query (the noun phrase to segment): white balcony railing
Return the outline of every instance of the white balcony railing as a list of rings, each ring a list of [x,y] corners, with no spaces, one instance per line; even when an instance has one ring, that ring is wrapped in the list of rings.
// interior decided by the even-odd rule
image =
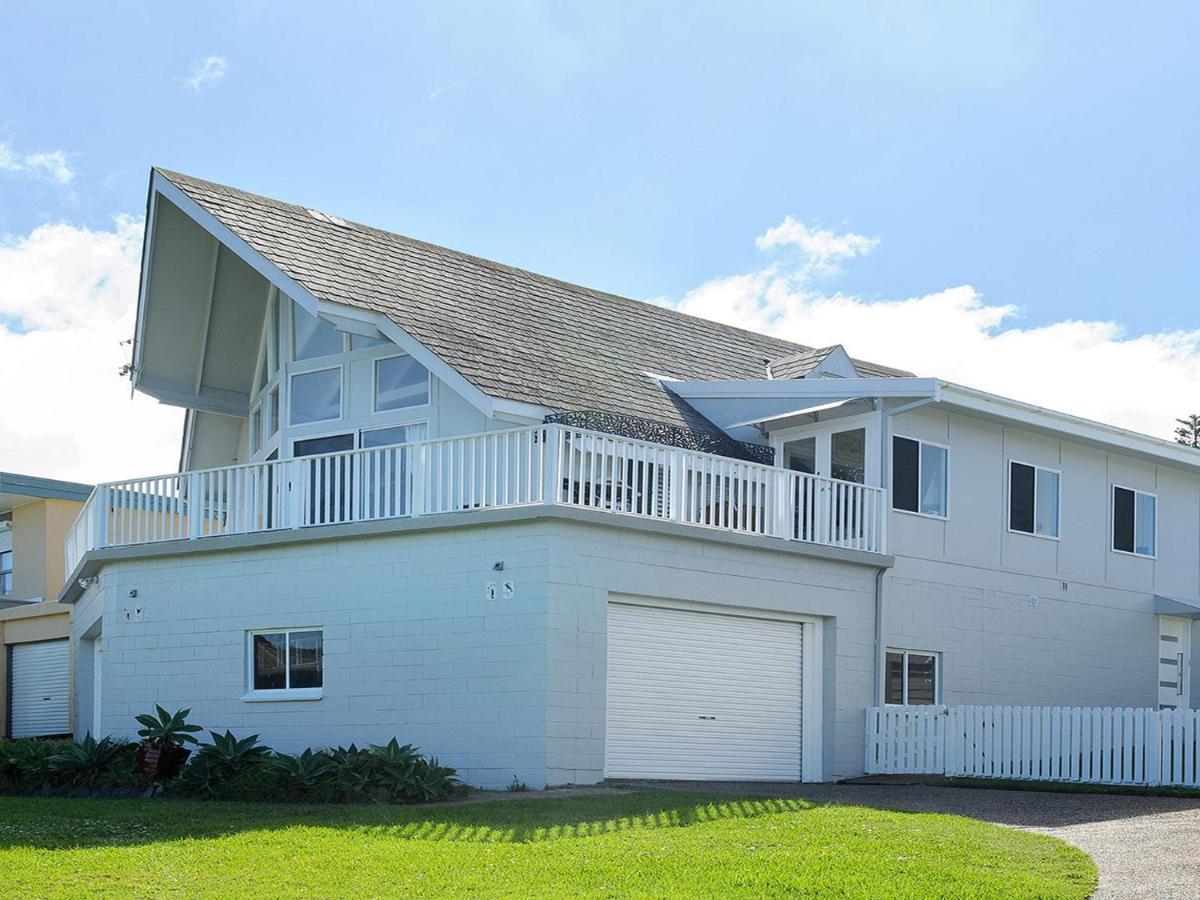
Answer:
[[[97,485],[66,538],[65,559],[68,578],[87,551],[99,548],[538,504],[573,506],[683,524],[868,551],[885,552],[884,492],[879,488],[560,425],[542,425],[511,430],[182,473]]]

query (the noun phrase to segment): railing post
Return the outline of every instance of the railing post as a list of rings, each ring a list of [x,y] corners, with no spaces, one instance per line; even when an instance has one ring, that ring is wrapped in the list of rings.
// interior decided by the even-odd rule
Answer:
[[[303,485],[304,463],[303,458],[295,458],[284,462],[284,472],[286,480],[287,500],[286,506],[287,512],[285,526],[294,529],[299,529],[303,523]]]
[[[105,485],[98,485],[95,489],[93,496],[94,505],[91,513],[93,517],[92,522],[93,547],[97,549],[108,546],[109,536],[109,524],[110,488]]]
[[[794,521],[794,517],[792,513],[793,499],[797,493],[793,488],[793,477],[788,469],[779,468],[773,472],[775,485],[774,498],[773,535],[785,539],[793,539],[793,529],[790,523]]]
[[[411,513],[415,517],[426,513],[427,509],[426,497],[427,479],[427,444],[423,442],[413,445],[412,469],[413,468]]]
[[[203,525],[203,477],[201,473],[194,472],[189,475],[188,486],[188,513],[187,517],[188,539],[195,539],[201,536]]]
[[[889,492],[885,487],[875,491],[878,526],[877,532],[879,545],[878,552],[884,554],[888,553],[888,524],[890,516],[888,497]]]
[[[681,523],[685,521],[684,511],[685,501],[685,459],[683,451],[678,448],[670,448],[670,517],[672,521]]]
[[[540,436],[541,472],[542,476],[541,493],[541,502],[552,506],[558,502],[561,489],[560,464],[562,449],[561,427],[554,422],[543,426]]]

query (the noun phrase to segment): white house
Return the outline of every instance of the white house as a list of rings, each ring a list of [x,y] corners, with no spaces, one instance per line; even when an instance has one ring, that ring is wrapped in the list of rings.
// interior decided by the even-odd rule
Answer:
[[[137,390],[188,410],[179,472],[97,487],[67,540],[69,582],[60,599],[75,604],[77,732],[125,733],[151,705],[189,706],[199,723],[260,735],[279,750],[400,737],[456,766],[475,784],[594,782],[607,776],[821,780],[863,771],[864,709],[881,702],[1189,706],[1192,624],[1200,613],[1200,454],[1175,444],[851,358],[842,347],[812,349],[569,284],[184,175],[152,171],[132,379]]]

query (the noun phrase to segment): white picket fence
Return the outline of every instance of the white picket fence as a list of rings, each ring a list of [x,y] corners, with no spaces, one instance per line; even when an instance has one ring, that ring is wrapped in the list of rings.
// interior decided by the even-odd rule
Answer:
[[[1200,711],[1183,709],[975,706],[886,706],[867,709],[866,766],[867,774],[924,774],[969,777],[1139,785],[1200,786]]]

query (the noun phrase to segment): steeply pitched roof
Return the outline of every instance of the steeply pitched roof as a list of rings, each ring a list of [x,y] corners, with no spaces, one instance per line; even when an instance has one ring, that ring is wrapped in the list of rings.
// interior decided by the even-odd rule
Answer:
[[[586,409],[629,414],[680,426],[709,429],[707,421],[645,373],[683,380],[765,379],[767,361],[809,350],[801,345],[691,316],[659,306],[590,289],[243,191],[160,169],[161,174],[242,239],[319,299],[381,312],[487,394],[564,411]],[[907,374],[871,365],[870,375]]]

